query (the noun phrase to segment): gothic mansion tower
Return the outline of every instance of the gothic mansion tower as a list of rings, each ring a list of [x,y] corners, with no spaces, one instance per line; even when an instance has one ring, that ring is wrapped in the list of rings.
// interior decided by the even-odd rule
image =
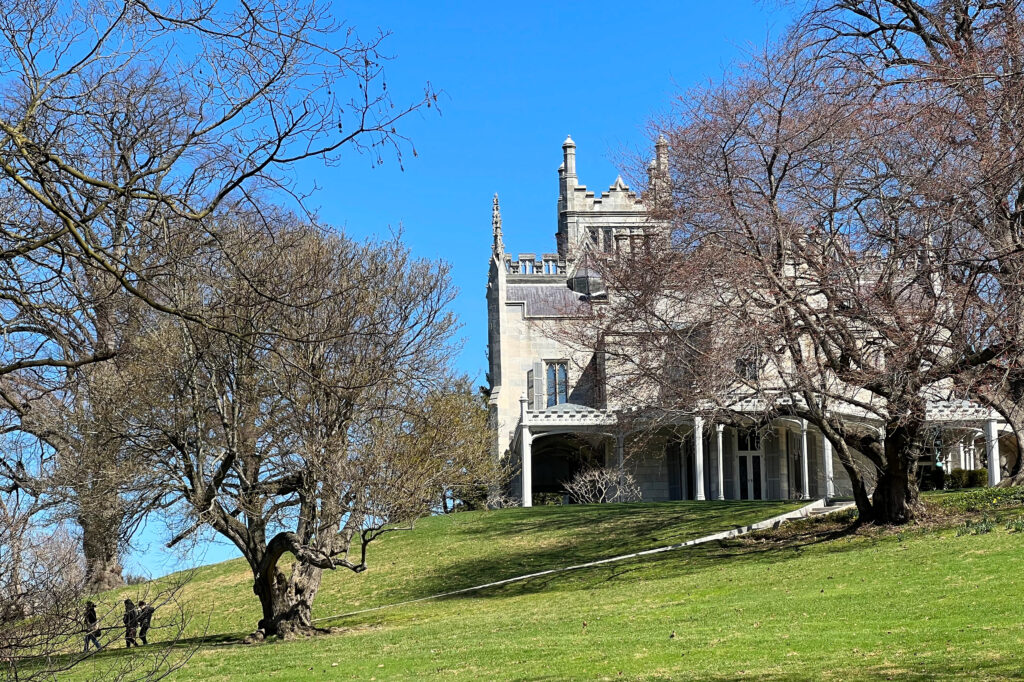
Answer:
[[[623,457],[631,435],[617,416],[631,405],[618,405],[606,390],[605,366],[599,353],[584,352],[559,339],[568,321],[581,313],[597,282],[587,276],[587,254],[622,253],[651,223],[640,197],[617,177],[607,191],[598,195],[577,181],[575,143],[568,137],[562,145],[563,161],[560,169],[555,253],[521,253],[515,258],[505,252],[498,196],[493,197],[493,242],[487,289],[490,410],[497,432],[495,454],[518,465],[519,472],[509,491],[529,507],[536,493],[562,494],[564,483],[579,471],[594,466],[627,467],[638,482],[645,501],[680,499],[811,499],[851,494],[846,473],[833,458],[829,441],[800,419],[777,418],[767,428],[747,429],[707,423],[699,416],[682,417],[691,435],[679,439],[678,431],[643,439],[642,451]],[[1016,459],[1016,446],[1007,426],[986,408],[958,401],[929,404],[929,419],[941,424],[943,449],[934,461],[951,468],[980,468],[983,452],[987,461],[1000,461],[1002,466],[990,468],[990,483]],[[651,167],[651,186],[657,189],[660,178],[667,177],[667,142],[659,139]]]

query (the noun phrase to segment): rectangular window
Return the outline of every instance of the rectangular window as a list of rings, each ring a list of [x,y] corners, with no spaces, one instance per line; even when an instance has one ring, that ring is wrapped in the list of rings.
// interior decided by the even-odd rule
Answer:
[[[740,379],[753,382],[758,380],[759,376],[759,359],[749,357],[736,360],[736,372]]]
[[[547,382],[547,406],[549,407],[567,402],[567,362],[546,362]]]
[[[608,253],[611,253],[613,248],[613,232],[612,228],[605,228],[603,232],[603,250]]]
[[[527,373],[527,409],[533,410],[535,397],[534,388],[534,371],[530,369]]]
[[[761,446],[760,441],[760,436],[756,429],[749,428],[747,429],[740,429],[737,434],[737,447],[738,451],[751,452],[759,451]]]

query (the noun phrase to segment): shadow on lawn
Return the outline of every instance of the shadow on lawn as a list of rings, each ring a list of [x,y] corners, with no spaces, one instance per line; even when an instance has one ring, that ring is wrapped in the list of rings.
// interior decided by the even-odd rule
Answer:
[[[123,679],[151,679],[150,674],[158,675],[157,670],[167,670],[167,664],[172,663],[176,669],[185,664],[197,651],[217,647],[242,645],[244,633],[232,633],[181,638],[172,642],[168,641],[151,640],[149,644],[129,649],[119,640],[107,641],[99,651],[92,651],[83,658],[80,653],[69,653],[36,659],[28,658],[22,662],[24,677],[28,679],[37,674],[42,679],[57,679],[66,674],[71,674],[88,666],[99,667],[112,678]],[[55,668],[64,668],[59,675],[45,674],[40,671]],[[89,679],[105,679],[106,675],[102,678],[91,675]]]
[[[754,522],[795,507],[775,502],[706,501],[692,502],[548,506],[487,512],[462,520],[454,517],[444,529],[444,537],[457,545],[485,549],[481,554],[448,556],[437,562],[420,564],[417,571],[406,574],[402,583],[380,583],[373,599],[361,601],[364,608],[425,597],[527,574],[678,543],[710,533]],[[344,603],[328,604],[330,599],[326,593],[317,617],[343,612]],[[372,567],[358,578],[373,586],[375,578]]]
[[[711,533],[758,521],[782,511],[781,505],[758,502],[712,502],[686,504],[674,503],[603,505],[588,507],[557,506],[505,511],[501,524],[471,524],[450,529],[453,535],[469,538],[477,545],[491,537],[500,542],[503,550],[459,560],[435,572],[419,577],[404,592],[402,599],[422,597],[537,572],[679,543]],[[531,540],[536,537],[546,538],[544,544],[538,545]],[[514,544],[517,538],[523,539],[520,548]]]
[[[744,563],[768,565],[796,558],[808,548],[829,543],[856,534],[857,527],[849,523],[838,523],[823,519],[798,523],[782,529],[722,542],[715,542],[603,565],[561,572],[442,598],[446,600],[474,599],[517,596],[544,592],[588,590],[621,580],[656,580],[707,569],[727,563],[731,564]],[[564,567],[572,559],[556,552],[551,558],[545,551],[538,560],[538,553],[525,550],[517,554],[504,557],[503,572],[514,576],[531,570],[509,571],[509,565],[516,567],[527,561],[533,571],[546,570],[537,562],[557,559],[553,567]],[[494,574],[499,570],[493,557],[466,560],[451,567],[452,572],[464,579],[469,575],[481,576],[479,584],[501,579]],[[831,553],[840,553],[863,548],[865,544],[879,541],[878,535],[868,534],[855,543],[831,544],[826,550]],[[392,619],[385,610],[334,620],[330,622],[366,623]],[[466,579],[463,584],[475,584]]]
[[[858,531],[854,525],[824,524],[820,526],[813,525],[797,533],[788,533],[784,536],[761,535],[752,540],[747,538],[709,543],[605,565],[578,569],[529,579],[514,583],[451,596],[444,599],[506,597],[549,591],[571,591],[586,590],[625,578],[655,580],[708,569],[726,562],[733,565],[740,563],[768,565],[796,558],[806,549],[853,535]],[[840,553],[863,548],[863,542],[831,545],[828,549],[829,553]],[[863,539],[868,542],[877,542],[878,538],[869,535]]]

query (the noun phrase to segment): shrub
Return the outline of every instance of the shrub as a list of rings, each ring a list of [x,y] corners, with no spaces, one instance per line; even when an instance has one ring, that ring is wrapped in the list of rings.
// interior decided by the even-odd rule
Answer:
[[[565,484],[566,491],[575,502],[583,504],[610,502],[635,502],[640,501],[642,496],[640,488],[632,475],[616,468],[601,467],[584,470],[575,475],[572,480]]]
[[[521,507],[521,501],[519,497],[512,495],[508,495],[499,490],[494,490],[487,496],[486,505],[486,509],[501,509],[517,507]]]
[[[945,489],[958,490],[966,487],[968,471],[960,468],[955,468],[945,474]]]
[[[968,478],[969,484],[965,487],[975,488],[988,486],[988,470],[984,468],[973,470],[968,472]]]
[[[945,477],[945,489],[959,489],[985,487],[988,481],[988,472],[985,468],[973,470],[958,469],[951,470]]]

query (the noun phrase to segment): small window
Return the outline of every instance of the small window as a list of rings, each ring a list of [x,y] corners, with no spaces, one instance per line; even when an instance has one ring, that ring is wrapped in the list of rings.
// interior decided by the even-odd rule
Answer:
[[[591,243],[595,248],[599,247],[599,232],[597,228],[589,228],[589,235]]]
[[[611,253],[613,249],[613,232],[612,228],[605,228],[603,232],[603,250],[608,253]]]
[[[761,448],[760,436],[756,429],[750,428],[740,429],[737,434],[737,447],[738,451],[749,452],[759,451]]]
[[[534,371],[530,369],[527,373],[527,409],[534,409],[535,392],[534,389]]]
[[[758,359],[754,357],[739,358],[736,362],[736,373],[741,380],[753,382],[759,380],[759,367],[760,363]]]
[[[548,362],[546,367],[547,369],[547,406],[549,407],[567,402],[567,362]]]

